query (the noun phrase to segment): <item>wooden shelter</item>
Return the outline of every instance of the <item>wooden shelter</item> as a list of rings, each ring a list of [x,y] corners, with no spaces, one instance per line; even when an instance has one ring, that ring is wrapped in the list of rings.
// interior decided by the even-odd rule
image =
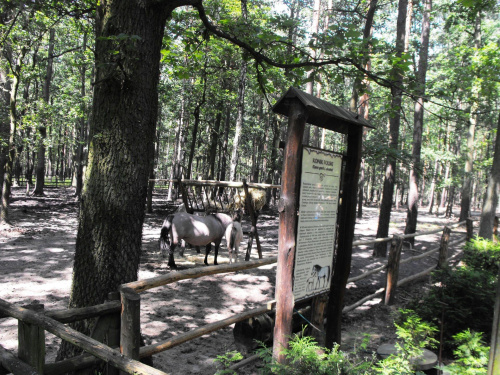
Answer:
[[[273,112],[289,117],[283,165],[281,195],[278,207],[280,215],[277,274],[275,295],[276,303],[276,319],[273,350],[275,359],[282,363],[285,359],[279,354],[283,347],[287,347],[291,331],[291,326],[294,304],[294,299],[292,289],[294,260],[295,256],[297,219],[299,197],[302,142],[305,125],[307,123],[347,135],[347,150],[344,156],[344,162],[342,203],[338,215],[338,236],[337,255],[326,314],[327,322],[325,345],[332,348],[334,342],[340,343],[341,335],[340,326],[344,293],[350,270],[355,221],[358,178],[361,159],[363,127],[374,128],[361,116],[322,100],[295,88],[291,87],[277,102],[273,107]]]

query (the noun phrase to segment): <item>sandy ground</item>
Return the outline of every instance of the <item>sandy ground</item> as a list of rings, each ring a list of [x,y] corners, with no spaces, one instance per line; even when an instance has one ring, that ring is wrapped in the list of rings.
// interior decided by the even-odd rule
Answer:
[[[21,305],[36,301],[44,304],[46,310],[66,308],[71,282],[72,266],[75,242],[78,205],[70,188],[46,189],[46,197],[24,197],[24,189],[15,187],[9,213],[13,226],[0,228],[0,298]],[[248,309],[259,307],[264,303],[273,299],[276,267],[272,265],[253,270],[206,277],[194,280],[186,280],[142,294],[141,325],[146,344],[162,341],[193,329],[228,317]],[[155,367],[172,374],[213,374],[217,371],[216,356],[237,349],[231,327],[191,341],[154,356]],[[410,299],[425,286],[425,280],[399,290],[395,306],[388,307],[380,304],[380,298],[370,301],[345,316],[343,320],[343,348],[350,351],[366,332],[372,339],[369,349],[374,351],[379,344],[395,339],[391,313]],[[158,253],[158,238],[162,222],[171,207],[167,206],[163,196],[155,196],[154,213],[147,215],[143,232],[143,251],[138,279],[148,278],[171,272]],[[278,219],[274,212],[265,212],[260,216],[258,226],[264,257],[274,256],[277,252]],[[346,304],[352,303],[384,286],[384,275],[380,274],[348,285]],[[353,250],[351,277],[386,263],[386,259],[379,259],[371,257],[372,247],[361,246]],[[356,240],[375,238],[379,211],[375,207],[365,207],[363,217],[356,223]],[[13,319],[2,319],[0,323],[0,345],[13,351],[17,351],[17,322]],[[440,234],[417,237],[414,249],[404,246],[402,258],[415,255],[439,244]],[[456,220],[427,214],[423,209],[419,216],[419,231],[431,230]],[[180,269],[203,266],[204,255],[188,248],[182,258],[176,253],[176,262]],[[401,267],[400,278],[427,268],[436,262],[437,256]],[[390,234],[403,233],[406,212],[398,209],[392,214]],[[54,336],[47,334],[47,362],[53,361],[59,342]],[[256,362],[238,371],[242,374],[256,374],[260,363]],[[228,263],[228,258],[224,243],[219,254],[219,263]],[[249,222],[243,221],[244,230],[249,231]],[[252,259],[258,258],[254,243]],[[241,248],[246,249],[246,235]]]

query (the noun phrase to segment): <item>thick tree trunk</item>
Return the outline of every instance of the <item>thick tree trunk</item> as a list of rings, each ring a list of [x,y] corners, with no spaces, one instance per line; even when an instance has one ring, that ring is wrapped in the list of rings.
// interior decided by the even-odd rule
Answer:
[[[96,56],[96,78],[94,90],[93,111],[90,133],[89,166],[86,172],[86,182],[82,197],[79,218],[71,292],[69,307],[80,307],[103,303],[108,293],[116,290],[120,284],[136,280],[141,250],[142,229],[145,213],[145,204],[150,163],[154,156],[154,143],[158,104],[157,89],[159,78],[160,53],[164,29],[169,9],[159,3],[110,0],[97,6],[95,58]],[[58,357],[64,357],[75,351],[70,346],[62,344]],[[125,44],[116,43],[115,36],[126,35],[130,37]],[[79,331],[88,332],[90,328],[87,324],[76,324]]]
[[[483,203],[480,223],[479,227],[478,236],[483,238],[492,239],[493,235],[493,228],[499,199],[498,197],[500,186],[500,115],[499,115],[497,127],[497,131],[495,145],[495,149],[493,158],[493,162]]]
[[[422,171],[421,158],[422,138],[424,115],[424,106],[425,84],[428,61],[428,55],[430,32],[430,16],[432,9],[432,0],[424,0],[424,11],[422,23],[421,43],[417,76],[418,92],[419,96],[415,102],[412,159],[412,166],[410,171],[409,184],[408,201],[407,218],[405,230],[405,234],[412,234],[416,232],[417,225],[419,198],[419,189],[420,175]],[[413,246],[415,238],[412,237],[408,239]]]
[[[389,147],[394,154],[390,154],[387,158],[382,201],[381,203],[377,234],[377,238],[383,238],[388,236],[390,219],[393,200],[394,187],[396,179],[396,159],[394,155],[398,150],[402,97],[402,91],[400,87],[403,82],[403,75],[400,69],[395,68],[394,74],[396,78],[392,90],[391,115],[390,122]],[[398,13],[396,47],[396,56],[401,57],[404,49],[405,33],[405,26],[408,0],[399,0]],[[373,256],[385,257],[387,252],[387,244],[383,242],[375,245]]]

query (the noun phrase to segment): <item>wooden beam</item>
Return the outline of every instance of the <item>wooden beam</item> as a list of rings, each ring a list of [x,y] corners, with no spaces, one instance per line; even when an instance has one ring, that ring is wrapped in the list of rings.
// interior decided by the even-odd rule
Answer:
[[[15,355],[8,351],[0,345],[0,374],[6,374],[10,372],[14,375],[37,375],[39,374],[35,369],[19,359]],[[3,371],[4,369],[8,372]]]
[[[347,140],[347,154],[345,158],[345,163],[344,178],[342,190],[342,203],[339,210],[338,223],[338,240],[337,255],[334,273],[332,279],[327,310],[327,321],[325,345],[329,348],[333,347],[334,343],[341,344],[341,330],[342,310],[344,302],[345,289],[350,272],[352,255],[352,246],[354,233],[359,172],[362,149],[362,127],[350,127]]]
[[[182,280],[196,278],[216,274],[233,272],[260,267],[266,265],[272,264],[277,262],[277,257],[264,258],[265,259],[246,262],[242,262],[230,264],[226,264],[214,266],[206,266],[180,271],[143,280],[122,284],[122,287],[132,289],[139,293],[149,289],[168,284]]]
[[[396,236],[392,239],[391,244],[388,260],[388,264],[385,291],[384,304],[387,305],[393,304],[396,290],[398,283],[399,270],[400,260],[403,242],[403,238]]]
[[[165,375],[166,373],[126,357],[122,356],[120,352],[109,347],[53,319],[40,314],[14,305],[0,298],[0,310],[12,317],[27,323],[37,325],[51,333],[67,341],[89,353],[110,363],[121,370],[125,371],[130,374],[153,375]]]
[[[288,341],[292,332],[292,322],[294,299],[292,290],[293,282],[293,270],[295,254],[296,240],[297,212],[300,184],[300,170],[302,146],[302,139],[307,118],[305,107],[295,98],[290,104],[286,145],[284,150],[281,195],[278,207],[279,217],[278,262],[277,268],[275,297],[276,301],[276,322],[274,331],[273,356],[279,363],[285,363],[286,359],[282,352],[283,348],[288,348]]]

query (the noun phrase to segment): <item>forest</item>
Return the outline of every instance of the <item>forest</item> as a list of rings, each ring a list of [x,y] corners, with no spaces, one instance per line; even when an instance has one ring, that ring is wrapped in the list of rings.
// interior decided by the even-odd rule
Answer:
[[[291,86],[360,115],[375,127],[364,133],[357,208],[360,217],[364,206],[379,206],[378,237],[387,237],[392,207],[407,207],[406,234],[417,231],[418,209],[452,218],[454,207],[459,207],[461,220],[470,216],[472,211],[490,213],[489,220],[494,220],[500,171],[499,118],[500,62],[500,34],[499,3],[494,0],[353,0],[174,0],[118,1],[6,0],[0,6],[0,101],[0,184],[2,188],[0,223],[8,224],[11,186],[26,186],[26,195],[43,195],[48,183],[73,184],[80,202],[73,281],[69,306],[76,307],[99,303],[119,284],[137,279],[148,179],[191,179],[258,182],[280,184],[287,119],[272,113],[272,106]],[[308,125],[302,143],[341,153],[346,150],[345,136]],[[487,224],[483,237],[491,237],[492,225]],[[168,196],[174,200],[178,194],[171,185]],[[385,256],[385,249],[375,249],[374,255]],[[85,287],[77,280],[86,275]]]

